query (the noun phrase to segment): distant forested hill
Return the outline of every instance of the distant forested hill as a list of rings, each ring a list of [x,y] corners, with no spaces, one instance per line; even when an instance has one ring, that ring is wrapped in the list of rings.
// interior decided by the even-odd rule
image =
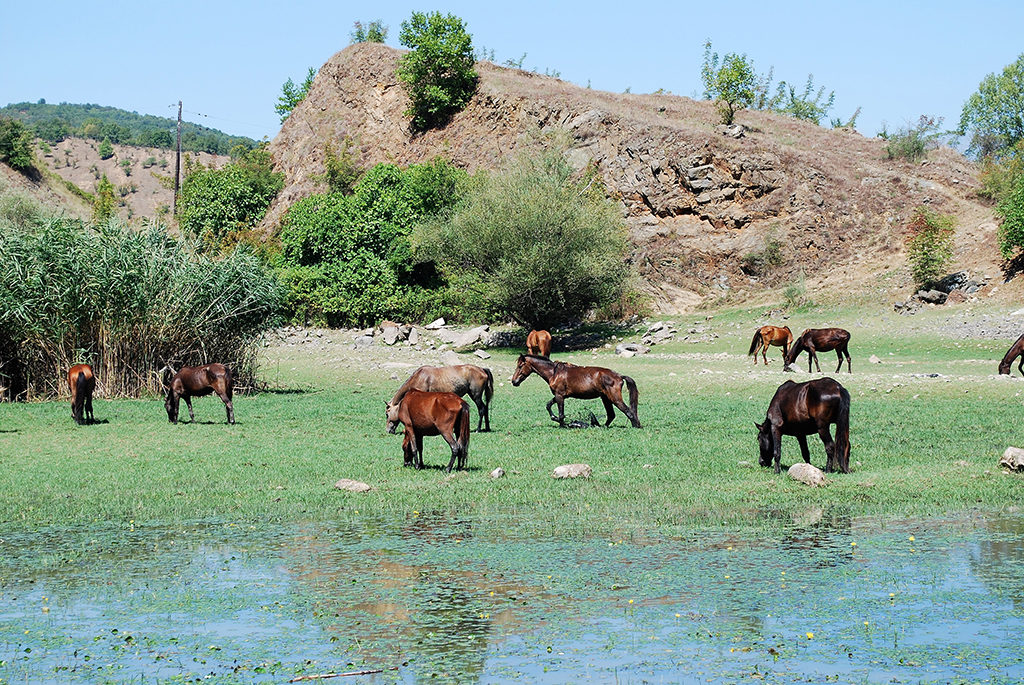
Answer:
[[[0,108],[0,115],[15,118],[30,126],[39,138],[55,143],[72,136],[109,141],[116,144],[173,149],[175,145],[176,119],[153,116],[95,104],[50,104],[40,103],[16,103]],[[218,130],[183,121],[182,130],[182,149],[190,151],[226,155],[236,146],[241,145],[250,150],[258,144],[249,137],[232,136]]]

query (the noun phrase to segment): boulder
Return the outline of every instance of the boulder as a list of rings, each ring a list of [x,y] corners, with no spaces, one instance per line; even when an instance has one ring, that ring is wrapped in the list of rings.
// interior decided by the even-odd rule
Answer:
[[[450,366],[459,365],[463,363],[462,359],[454,351],[448,350],[441,355],[441,364],[445,366]]]
[[[489,473],[489,477],[493,479],[497,479],[501,478],[505,476],[505,471],[501,467],[497,467]]]
[[[961,288],[969,282],[969,274],[965,271],[961,271],[954,273],[948,274],[935,283],[935,289],[948,293],[956,289]]]
[[[1014,471],[1024,471],[1024,449],[1010,446],[1006,449],[999,462],[999,465]]]
[[[647,329],[647,333],[655,333],[662,330],[666,328],[664,321],[659,321],[650,325]]]
[[[354,339],[354,346],[356,349],[368,347],[373,345],[375,339],[371,336],[365,335],[360,335]]]
[[[954,289],[948,293],[946,304],[957,304],[965,302],[967,299],[967,297],[963,290],[959,289]]]
[[[916,298],[923,302],[935,304],[944,304],[948,296],[946,293],[940,290],[924,290],[922,289],[916,293]]]
[[[442,328],[446,323],[444,318],[438,318],[425,326],[425,329],[430,330],[438,330]]]
[[[553,478],[559,479],[570,478],[575,478],[579,477],[588,478],[592,475],[592,470],[590,466],[586,464],[566,464],[555,468],[553,472]]]
[[[386,345],[393,345],[398,341],[400,334],[400,328],[396,325],[391,325],[384,328],[382,333],[383,341]]]
[[[437,336],[439,340],[445,343],[452,343],[458,338],[460,334],[454,331],[449,330],[445,329],[438,330]]]
[[[826,484],[825,474],[819,468],[807,463],[801,462],[792,465],[788,470],[788,475],[792,478],[796,480],[812,487],[816,487]]]
[[[345,478],[342,478],[333,485],[337,489],[353,492],[366,492],[372,489],[370,485],[362,482]]]
[[[477,357],[484,360],[491,358],[491,355],[485,351],[481,349],[477,349],[472,353]]]
[[[456,347],[464,347],[472,345],[476,343],[482,339],[485,333],[489,330],[489,326],[484,325],[472,329],[456,336],[452,343]]]
[[[418,344],[419,340],[419,334],[417,328],[411,328],[408,337],[408,341],[410,345],[414,345]]]
[[[615,351],[618,356],[631,357],[637,355],[648,353],[648,348],[634,343],[621,343],[616,346]]]
[[[881,359],[875,355],[871,355],[868,360],[870,364],[879,364],[881,363]]]

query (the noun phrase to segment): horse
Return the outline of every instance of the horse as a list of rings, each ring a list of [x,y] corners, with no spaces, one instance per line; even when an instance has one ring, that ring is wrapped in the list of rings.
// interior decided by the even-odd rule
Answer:
[[[998,372],[1001,375],[1009,375],[1011,371],[1012,362],[1019,357],[1020,359],[1018,366],[1018,370],[1024,375],[1024,334],[1022,334],[1009,349],[999,365]]]
[[[416,370],[398,390],[389,404],[397,405],[408,391],[413,390],[428,392],[450,392],[462,397],[468,394],[473,400],[478,410],[478,432],[491,430],[489,423],[489,407],[493,393],[493,376],[490,370],[473,365],[467,364],[453,366],[439,367],[423,366]]]
[[[767,467],[774,461],[774,470],[776,474],[780,473],[781,439],[784,434],[797,437],[805,463],[811,463],[806,436],[817,432],[824,444],[827,458],[825,472],[840,470],[844,473],[849,473],[849,458],[850,452],[849,429],[850,394],[843,386],[833,379],[825,377],[801,383],[789,380],[779,386],[770,403],[764,424],[757,424],[760,455],[760,466]],[[831,438],[829,425],[836,423],[835,441]]]
[[[550,357],[550,353],[552,341],[551,334],[546,330],[531,330],[527,337],[526,343],[527,349],[527,354],[545,357]]]
[[[780,327],[769,325],[765,325],[755,331],[747,356],[753,356],[755,366],[758,351],[761,352],[765,365],[768,365],[766,353],[769,346],[783,346],[783,359],[784,363],[790,347],[793,342],[793,335],[788,326]]]
[[[552,361],[545,357],[534,355],[520,355],[511,382],[516,388],[534,371],[547,382],[554,396],[546,405],[550,418],[564,427],[564,402],[567,397],[582,399],[602,398],[607,415],[606,427],[610,425],[615,416],[613,406],[623,412],[635,428],[641,428],[637,413],[638,393],[635,381],[631,378],[606,368],[582,366]],[[630,392],[630,407],[622,400],[622,386],[624,382]],[[557,402],[559,414],[556,418],[551,408]]]
[[[76,364],[69,369],[67,377],[71,395],[71,411],[74,421],[80,425],[86,422],[93,422],[92,396],[95,388],[95,378],[92,368],[87,364]]]
[[[195,367],[182,367],[172,378],[173,369],[165,367],[162,381],[167,391],[165,406],[169,421],[174,424],[178,423],[179,401],[183,398],[189,410],[190,419],[195,422],[191,398],[205,396],[214,393],[225,403],[227,415],[227,423],[235,424],[232,399],[234,379],[230,369],[218,362]]]
[[[457,460],[457,470],[466,469],[470,432],[470,406],[456,394],[449,392],[427,392],[409,389],[398,403],[386,403],[386,431],[393,435],[401,422],[405,428],[403,447],[404,466],[414,465],[418,469],[423,469],[422,444],[424,436],[440,435],[451,447],[451,459],[446,470],[450,473]]]
[[[819,351],[826,352],[836,350],[839,362],[836,372],[840,371],[845,356],[849,373],[852,373],[851,358],[847,348],[851,336],[848,330],[838,328],[826,328],[822,329],[806,329],[796,341],[785,357],[785,366],[791,366],[802,351],[807,350],[809,358],[808,363],[808,373],[810,373],[812,360],[818,371],[822,372],[815,352]]]

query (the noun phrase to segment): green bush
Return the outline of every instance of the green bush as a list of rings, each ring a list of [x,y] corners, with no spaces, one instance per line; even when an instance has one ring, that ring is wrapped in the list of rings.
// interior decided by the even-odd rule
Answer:
[[[399,60],[397,76],[404,86],[410,98],[410,108],[404,113],[412,118],[412,129],[421,131],[443,125],[456,113],[467,105],[476,90],[477,81],[471,37],[461,19],[450,14],[414,12],[409,20],[401,24],[400,43],[411,50]]]
[[[350,138],[345,137],[342,142],[342,146],[340,152],[335,152],[333,145],[329,141],[325,146],[325,155],[324,159],[325,173],[317,179],[325,182],[332,193],[339,192],[345,194],[349,194],[362,172],[353,149],[354,145]]]
[[[105,174],[103,174],[97,185],[93,208],[92,218],[95,223],[104,223],[113,217],[116,211],[117,203],[114,185],[109,180]]]
[[[704,86],[704,98],[716,101],[722,124],[733,124],[736,112],[754,104],[759,81],[753,62],[744,55],[729,53],[720,59],[719,54],[711,52],[711,42],[707,40],[701,72],[701,79]]]
[[[0,161],[4,162],[12,168],[18,171],[26,171],[34,169],[34,157],[32,152],[33,136],[30,130],[19,121],[8,117],[0,116]]]
[[[355,21],[353,30],[350,34],[350,39],[352,43],[374,42],[375,43],[385,43],[389,29],[380,19],[371,21],[365,26],[359,21]]]
[[[111,158],[114,154],[114,150],[109,138],[104,138],[98,147],[97,151],[101,159],[104,160]]]
[[[283,123],[290,115],[294,108],[304,100],[308,93],[311,87],[316,74],[314,67],[309,67],[306,78],[301,86],[296,86],[290,77],[286,81],[282,87],[282,94],[278,99],[278,103],[275,107],[275,111],[279,114],[281,123]]]
[[[998,232],[998,239],[1001,255],[1006,259],[1011,259],[1024,248],[1024,175],[1018,174],[1015,179],[1011,190],[1005,194],[997,206],[997,212],[1002,219]]]
[[[922,115],[916,125],[906,127],[891,135],[883,131],[881,135],[887,142],[885,148],[886,154],[889,159],[902,159],[913,162],[920,160],[927,156],[927,151],[936,148],[943,134],[941,130],[942,118],[938,118]]]
[[[907,228],[908,232],[907,241],[908,259],[915,282],[924,287],[929,286],[944,276],[953,256],[955,217],[942,215],[920,206],[915,212]]]
[[[464,200],[448,215],[420,226],[413,235],[416,256],[437,263],[452,286],[480,295],[490,308],[531,327],[548,327],[580,319],[593,310],[617,301],[627,286],[631,271],[625,263],[628,252],[625,226],[618,208],[604,196],[603,189],[591,170],[577,174],[566,161],[563,147],[553,146],[541,154],[518,156],[498,172],[480,178],[468,191]]]
[[[762,250],[746,254],[741,260],[741,269],[748,274],[758,276],[767,274],[782,265],[783,261],[782,251],[783,243],[770,235],[764,243]]]

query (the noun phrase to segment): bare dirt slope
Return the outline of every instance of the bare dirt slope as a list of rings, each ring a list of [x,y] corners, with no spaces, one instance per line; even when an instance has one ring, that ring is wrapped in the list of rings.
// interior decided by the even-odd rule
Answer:
[[[992,211],[976,199],[977,168],[950,149],[933,151],[923,164],[886,160],[883,141],[763,112],[741,111],[737,120],[746,129],[739,139],[723,132],[712,104],[672,95],[617,94],[585,89],[558,79],[478,62],[479,89],[469,106],[444,128],[413,136],[408,130],[407,99],[394,74],[400,52],[379,44],[357,44],[337,53],[320,70],[306,99],[298,106],[270,146],[278,169],[286,173],[286,187],[264,219],[267,230],[275,228],[287,207],[306,195],[324,190],[314,178],[323,172],[324,145],[350,137],[356,141],[364,166],[386,161],[406,165],[441,155],[470,170],[497,167],[511,152],[544,143],[535,131],[563,131],[571,140],[570,159],[577,165],[595,164],[611,196],[621,203],[635,246],[633,258],[657,304],[665,311],[684,311],[703,301],[767,299],[766,288],[787,285],[804,272],[809,289],[871,293],[874,298],[906,297],[912,288],[903,253],[904,224],[914,208],[923,205],[959,218],[956,267],[996,276],[999,264]],[[765,278],[743,272],[741,258],[762,248],[770,236],[783,242],[784,265]]]

